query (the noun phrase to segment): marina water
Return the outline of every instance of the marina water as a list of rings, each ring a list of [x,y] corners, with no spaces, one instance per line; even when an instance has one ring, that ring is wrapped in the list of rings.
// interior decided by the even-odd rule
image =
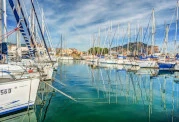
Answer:
[[[21,112],[22,115],[14,117],[16,115],[12,115],[5,117],[4,121],[27,121],[34,122],[32,121],[57,122],[125,122],[136,122],[179,122],[179,86],[177,76],[177,72],[171,72],[159,71],[156,69],[144,69],[140,71],[127,71],[123,69],[119,69],[107,67],[96,67],[92,65],[87,64],[81,61],[62,61],[59,65],[57,69],[54,73],[54,82],[41,82],[38,93],[36,102],[36,106],[28,112]],[[62,94],[56,90],[59,90],[75,99],[75,101],[69,98]],[[51,85],[54,87],[53,89]]]

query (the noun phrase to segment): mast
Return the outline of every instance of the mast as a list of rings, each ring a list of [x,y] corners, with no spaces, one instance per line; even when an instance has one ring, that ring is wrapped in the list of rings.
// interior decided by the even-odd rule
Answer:
[[[116,44],[117,48],[116,49],[117,55],[119,55],[119,43],[118,42],[120,39],[120,32],[119,23],[118,26],[118,40],[117,39]]]
[[[21,46],[20,35],[20,31],[17,31],[16,36],[16,49],[17,47],[16,52],[16,58],[19,62],[20,61],[21,55]],[[20,8],[18,4],[17,5],[17,12],[20,16]],[[17,26],[18,26],[18,25],[17,24]]]
[[[137,44],[137,29],[136,31],[137,27],[136,25],[135,27],[135,32],[134,41],[136,41],[135,43]],[[134,52],[135,57],[137,53],[137,48],[136,50],[137,47],[135,45]]]
[[[155,38],[155,30],[156,24],[155,26],[155,21],[154,8],[152,11],[152,41],[151,50],[151,54],[155,53],[154,52]]]
[[[6,6],[6,0],[3,0],[3,8],[4,22],[4,32],[6,35],[7,31],[7,19]],[[7,38],[6,39],[5,37],[4,42],[7,42]]]
[[[178,26],[178,13],[179,1],[177,1],[177,5],[176,14],[176,24],[175,37],[174,45],[175,47],[175,55],[177,52],[177,42],[176,44],[177,40],[177,36],[178,30],[177,32]]]
[[[3,8],[2,4],[3,6],[2,0],[0,0],[0,35],[1,37],[3,33],[2,30],[3,26],[2,28],[3,21],[2,18],[3,12]],[[3,43],[1,41],[0,39],[0,43]]]
[[[166,56],[167,53],[167,49],[168,39],[169,25],[166,25],[165,40],[164,38],[164,41],[163,52]]]
[[[137,37],[138,39],[138,33],[137,35],[136,42],[137,40],[136,44],[137,42],[137,52],[136,52],[138,56],[139,54],[139,43],[138,42],[140,42],[140,38],[139,41],[138,41]],[[138,32],[140,32],[140,27],[138,22]]]
[[[124,45],[124,39],[122,39],[122,56],[124,56],[123,43]],[[123,34],[125,38],[125,31],[123,27]]]
[[[101,34],[101,30],[99,26],[98,35],[98,48],[97,55],[100,55],[100,46]]]
[[[42,34],[44,35],[45,28],[44,23],[44,13],[42,8],[42,16],[41,14],[42,20]]]
[[[143,29],[144,28],[140,27],[140,34],[141,40],[140,38],[141,42],[141,55],[143,52]]]
[[[7,32],[7,19],[6,6],[6,0],[3,0],[3,9],[2,14],[3,12],[3,17],[4,21],[3,19],[4,27],[4,34],[8,33]],[[8,60],[8,55],[5,55],[5,61],[7,64]],[[5,38],[4,37],[4,42],[7,42],[7,38],[9,37]],[[1,8],[1,10],[2,10],[2,9]],[[1,14],[1,16],[2,16],[2,15]]]
[[[109,54],[111,57],[111,47],[110,42],[111,44],[112,38],[112,22],[111,20],[110,29],[109,27],[110,31],[110,33],[111,41],[110,40],[109,38]]]
[[[148,45],[148,41],[147,44],[146,55],[148,56],[149,53],[147,52],[149,52],[148,47],[149,43]],[[150,28],[148,28],[148,38],[150,38]]]
[[[62,45],[63,47],[62,42],[62,33],[61,36],[61,58],[62,56]]]
[[[128,38],[127,51],[127,56],[129,53],[129,49],[130,37],[130,23],[128,23]]]
[[[44,45],[45,47],[50,60],[51,62],[52,60],[50,54],[48,50],[48,47],[45,41],[45,37],[44,37],[40,23],[37,15],[33,1],[34,0],[31,0],[31,4],[35,15],[35,19],[36,17],[38,27],[39,27],[42,38],[42,39],[44,43]],[[18,1],[19,1],[20,0],[18,0]]]

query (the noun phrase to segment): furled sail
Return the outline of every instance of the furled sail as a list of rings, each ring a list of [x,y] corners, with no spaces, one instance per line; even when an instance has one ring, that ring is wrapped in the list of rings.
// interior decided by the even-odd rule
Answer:
[[[32,48],[29,40],[31,39],[27,36],[27,35],[25,31],[21,20],[18,13],[13,1],[14,0],[8,0],[11,8],[12,8],[16,21],[18,24],[19,29],[25,41],[27,47],[28,47],[30,55],[33,57],[34,57],[34,53],[33,48]]]

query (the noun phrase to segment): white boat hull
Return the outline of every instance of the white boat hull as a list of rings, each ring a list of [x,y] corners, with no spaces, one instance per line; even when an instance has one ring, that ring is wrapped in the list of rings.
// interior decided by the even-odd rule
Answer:
[[[58,60],[73,60],[73,57],[67,57],[63,56],[65,57],[59,57]]]
[[[26,71],[24,67],[22,66],[15,65],[7,64],[0,64],[0,71],[6,71],[11,72],[20,73]]]
[[[179,71],[179,63],[177,63],[174,68],[174,69]]]
[[[1,115],[13,112],[26,108],[30,105],[33,105],[35,101],[38,88],[39,84],[39,78],[35,78],[31,79],[27,79],[12,81],[4,82],[3,83],[1,79],[0,86],[0,115]]]
[[[115,59],[99,59],[99,63],[112,64],[117,64],[119,62]]]
[[[144,68],[158,68],[158,66],[156,62],[157,61],[137,61],[137,65],[138,63],[139,67]]]

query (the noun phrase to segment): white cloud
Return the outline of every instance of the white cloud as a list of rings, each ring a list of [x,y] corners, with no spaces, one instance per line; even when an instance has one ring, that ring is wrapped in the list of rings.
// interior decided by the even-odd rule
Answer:
[[[120,23],[120,27],[127,29],[128,22],[130,22],[132,29],[132,33],[134,33],[134,29],[138,22],[141,26],[145,27],[147,26],[149,19],[151,13],[153,8],[155,9],[156,21],[157,25],[163,25],[165,20],[169,24],[176,5],[176,0],[136,0],[112,0],[114,1],[108,0],[68,0],[64,1],[60,0],[38,0],[41,7],[43,7],[46,18],[46,22],[50,30],[51,36],[54,44],[58,44],[60,37],[60,33],[67,34],[66,38],[68,41],[68,47],[74,47],[78,48],[82,50],[86,50],[89,46],[89,42],[91,34],[98,32],[98,28],[101,27],[104,31],[104,26],[108,25],[112,21],[114,27]]]

